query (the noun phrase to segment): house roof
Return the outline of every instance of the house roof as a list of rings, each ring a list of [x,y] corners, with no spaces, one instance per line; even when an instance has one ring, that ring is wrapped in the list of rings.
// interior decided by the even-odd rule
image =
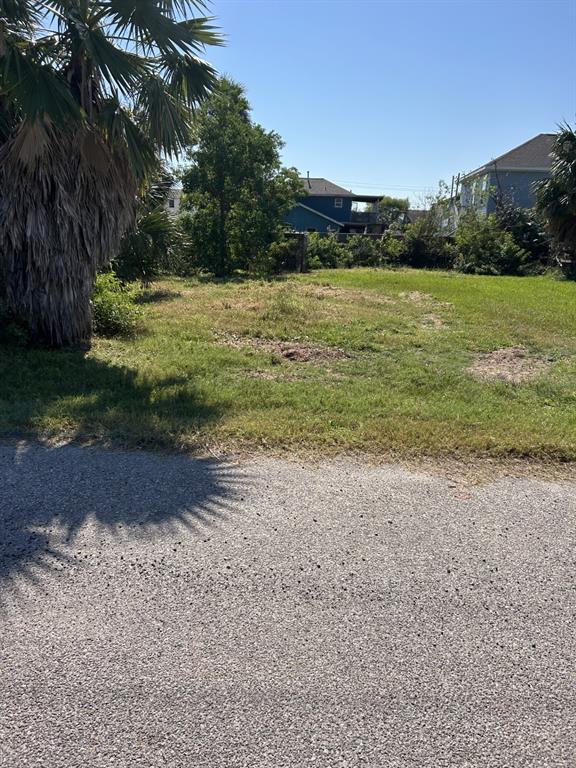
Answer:
[[[347,190],[335,184],[324,178],[315,178],[301,177],[300,180],[304,186],[308,195],[315,196],[356,197],[350,190]]]
[[[330,222],[339,225],[337,226],[342,226],[344,223],[335,219],[300,202],[301,203],[297,203],[297,207],[300,207],[309,212],[323,219],[330,221]]]
[[[407,219],[409,223],[413,223],[417,220],[422,218],[429,214],[429,210],[419,209],[409,209],[407,212]]]
[[[497,168],[501,170],[550,170],[552,162],[551,153],[556,134],[541,133],[513,149],[501,155],[465,175],[472,176],[481,172]]]

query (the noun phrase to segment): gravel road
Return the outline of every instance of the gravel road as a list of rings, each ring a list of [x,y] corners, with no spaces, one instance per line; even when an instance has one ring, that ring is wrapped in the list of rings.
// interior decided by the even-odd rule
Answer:
[[[5,768],[232,768],[369,767],[500,768],[576,766],[576,580],[576,483],[502,479],[476,488],[392,466],[372,468],[344,460],[311,466],[271,459],[231,462],[65,447],[61,448],[0,444],[0,767]]]

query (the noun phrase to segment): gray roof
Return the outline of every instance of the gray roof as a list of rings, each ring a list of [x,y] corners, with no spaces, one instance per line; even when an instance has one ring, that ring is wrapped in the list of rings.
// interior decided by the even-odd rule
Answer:
[[[413,223],[417,220],[423,218],[430,213],[429,211],[424,209],[409,209],[407,212],[407,219],[409,223]]]
[[[300,179],[304,186],[308,195],[317,196],[356,197],[350,190],[347,190],[331,182],[324,178],[313,178],[301,177]]]
[[[488,162],[466,175],[470,176],[496,167],[501,170],[550,170],[552,162],[551,153],[556,134],[542,133],[511,150]]]

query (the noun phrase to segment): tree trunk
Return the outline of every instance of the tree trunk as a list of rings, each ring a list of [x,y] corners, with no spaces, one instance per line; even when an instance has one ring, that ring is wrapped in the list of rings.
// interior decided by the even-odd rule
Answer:
[[[57,259],[51,260],[46,264],[39,264],[35,258],[33,249],[25,249],[12,256],[12,269],[6,274],[6,288],[8,304],[16,316],[26,324],[31,341],[56,347],[89,347],[92,329],[91,295],[95,280],[95,266],[77,261],[77,266],[66,273],[61,270]]]
[[[92,329],[90,298],[97,270],[117,253],[121,238],[133,217],[135,202],[135,184],[124,157],[113,152],[93,130],[85,129],[69,132],[38,124],[24,126],[15,138],[0,148],[0,251],[8,301],[15,314],[25,322],[34,341],[54,346],[84,346],[89,343]]]

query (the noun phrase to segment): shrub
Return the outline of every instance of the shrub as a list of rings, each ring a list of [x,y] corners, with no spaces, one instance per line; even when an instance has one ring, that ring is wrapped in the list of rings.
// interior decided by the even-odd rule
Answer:
[[[135,332],[141,313],[135,303],[135,290],[123,285],[113,272],[109,272],[98,275],[93,293],[92,300],[94,331],[99,335],[108,337],[119,336],[129,336]]]
[[[302,243],[298,237],[285,236],[270,245],[268,250],[269,266],[269,271],[276,273],[287,271],[296,271],[302,268],[302,258],[301,253]]]
[[[319,233],[310,233],[308,238],[307,255],[307,262],[309,267],[313,269],[320,268],[334,268],[348,265],[348,255],[345,247],[340,243],[335,235],[323,235]]]
[[[350,266],[377,266],[381,263],[382,253],[381,241],[377,238],[358,235],[351,235],[346,239],[345,248],[347,253]]]
[[[381,264],[384,266],[396,266],[406,262],[406,245],[404,239],[388,233],[386,233],[383,238],[380,245],[382,256]]]
[[[456,256],[455,267],[460,271],[479,274],[510,275],[526,274],[530,261],[529,254],[517,245],[511,232],[505,231],[500,228],[497,218],[493,214],[488,216],[480,216],[473,211],[468,211],[462,216],[455,236]]]
[[[543,271],[551,262],[551,247],[542,219],[534,209],[522,209],[504,201],[499,201],[495,215],[499,228],[512,234],[515,243],[527,253],[528,257],[525,264],[525,269],[535,273]]]
[[[447,269],[453,267],[453,251],[447,238],[441,234],[437,219],[431,210],[427,215],[407,226],[404,236],[404,251],[402,258],[407,265],[418,268],[440,268]]]

